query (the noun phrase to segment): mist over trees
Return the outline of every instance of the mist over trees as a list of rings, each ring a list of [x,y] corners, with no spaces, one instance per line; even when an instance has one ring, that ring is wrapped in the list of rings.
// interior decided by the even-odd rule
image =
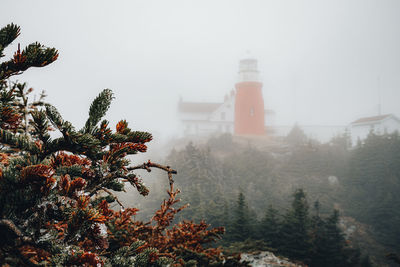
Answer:
[[[396,193],[400,190],[399,154],[400,139],[398,133],[378,135],[372,132],[366,140],[353,148],[349,148],[349,137],[346,133],[334,137],[330,142],[322,144],[314,140],[305,139],[300,129],[295,128],[287,138],[267,147],[240,141],[229,134],[210,138],[203,144],[188,143],[184,148],[172,150],[166,160],[178,168],[177,183],[182,190],[182,200],[191,206],[180,214],[180,219],[194,219],[205,218],[214,226],[225,225],[227,233],[223,241],[228,246],[236,242],[246,240],[245,236],[254,240],[263,240],[263,246],[267,247],[291,258],[298,259],[316,266],[335,266],[338,261],[342,261],[341,266],[352,266],[370,263],[370,259],[377,264],[391,264],[384,258],[387,253],[399,251],[399,216],[397,207],[400,203]],[[345,226],[354,219],[360,223],[361,235],[354,239]],[[289,241],[283,245],[282,240]]]
[[[400,203],[400,165],[400,138],[398,133],[378,135],[371,133],[364,143],[355,149],[352,153],[349,164],[349,171],[348,178],[343,181],[345,190],[343,196],[344,203],[347,203],[347,209],[348,214],[367,224],[373,226],[379,240],[384,244],[397,250],[400,250],[400,210],[397,208]]]
[[[308,138],[299,125],[295,125],[286,137],[213,135],[207,139],[173,140],[160,150],[152,151],[163,164],[158,164],[148,159],[138,162],[137,155],[147,151],[147,146],[154,136],[150,132],[132,130],[125,118],[140,118],[133,124],[176,134],[174,102],[182,92],[190,92],[200,98],[207,94],[217,99],[216,87],[224,87],[232,76],[221,71],[230,67],[240,45],[223,55],[224,43],[219,43],[219,52],[214,53],[198,47],[213,47],[223,39],[218,31],[211,41],[181,22],[182,18],[199,26],[193,15],[203,21],[203,14],[197,13],[197,5],[175,17],[169,7],[179,10],[180,4],[165,3],[163,8],[114,9],[119,26],[94,20],[84,26],[78,17],[73,22],[83,38],[59,39],[60,43],[77,45],[65,55],[79,55],[76,48],[91,47],[90,53],[81,53],[79,61],[73,58],[68,80],[55,75],[50,80],[61,87],[55,98],[66,107],[63,113],[79,117],[78,123],[70,123],[47,99],[44,93],[34,98],[35,90],[15,78],[31,68],[45,67],[58,59],[58,51],[35,42],[24,47],[18,46],[8,60],[0,61],[0,243],[0,266],[247,266],[240,259],[240,254],[270,251],[297,263],[312,266],[391,266],[400,260],[400,133],[370,133],[366,139],[351,144],[349,133],[345,132],[324,143]],[[286,8],[282,6],[285,16],[274,15],[275,8],[269,8],[270,17],[254,4],[228,10],[223,2],[218,4],[231,17],[221,20],[219,10],[206,7],[203,11],[230,30],[233,24],[238,32],[226,39],[230,43],[248,42],[243,38],[234,42],[242,33],[259,40],[256,51],[263,53],[264,73],[271,76],[269,87],[281,89],[268,91],[269,101],[280,99],[281,114],[290,122],[291,110],[282,108],[293,103],[295,115],[310,122],[344,122],[355,108],[353,99],[364,93],[375,99],[375,75],[381,68],[386,101],[395,111],[398,80],[395,72],[399,63],[395,27],[390,27],[397,15],[392,5],[366,5],[369,12],[359,12],[359,0],[347,19],[359,18],[358,25],[342,22],[340,27],[327,30],[324,26],[334,24],[341,13],[329,6],[323,14],[305,7],[312,20],[303,20],[304,26],[315,25],[315,21],[325,21],[318,30],[325,37],[317,40],[308,32],[297,50],[292,48],[283,36],[300,37],[297,26],[293,32],[286,23],[297,23],[300,17],[286,17]],[[90,86],[109,77],[123,87],[122,96],[116,103],[118,119],[110,115],[110,122],[104,119],[114,97],[113,91],[106,89],[100,92],[90,106],[87,118],[81,115],[76,103],[92,90]],[[21,29],[11,24],[0,29],[0,59],[4,59]],[[35,12],[14,8],[14,14],[20,18],[34,16],[47,27],[54,28],[54,37],[60,33],[61,20],[70,21],[71,14],[50,25],[48,16],[39,16]],[[264,17],[284,23],[288,31],[283,33],[269,23],[263,35],[253,24],[263,22]],[[71,89],[79,75],[93,80],[76,91]],[[116,48],[108,41],[139,45],[127,52]],[[341,56],[326,54],[326,48],[341,50]],[[100,39],[86,38],[88,29],[95,31]],[[348,39],[354,47],[341,45],[345,31]],[[205,79],[206,70],[223,79]],[[314,68],[330,61],[337,68]],[[149,15],[162,17],[168,15],[163,24],[158,19],[148,20]],[[349,64],[343,55],[354,56],[356,64]],[[343,112],[337,115],[337,105],[343,99]],[[188,40],[174,38],[183,37],[190,40],[192,47],[181,46]],[[325,104],[327,109],[319,115],[315,111]],[[276,42],[270,42],[273,32],[278,32]],[[313,97],[319,93],[326,98],[315,101]],[[103,58],[105,49],[116,52]],[[147,21],[145,27],[132,18]],[[369,22],[373,33],[364,29]],[[291,94],[294,87],[302,94]],[[376,40],[391,47],[374,44]],[[307,67],[300,58],[308,58]],[[136,71],[136,79],[132,79],[132,70]],[[325,82],[325,93],[319,87]],[[259,14],[249,19],[246,14]],[[28,8],[39,5],[25,3]],[[88,16],[86,11],[81,14],[86,20]],[[112,37],[106,38],[107,28]],[[174,91],[158,89],[179,88]],[[333,46],[314,46],[328,43]],[[266,49],[267,42],[274,45]],[[32,72],[35,78],[42,77]]]

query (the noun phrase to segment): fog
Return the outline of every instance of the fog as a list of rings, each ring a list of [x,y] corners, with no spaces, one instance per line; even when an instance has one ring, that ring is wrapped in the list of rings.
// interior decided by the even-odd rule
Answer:
[[[34,88],[37,95],[44,89],[48,94],[46,101],[58,108],[63,117],[79,129],[86,123],[90,103],[105,87],[113,90],[115,98],[106,116],[113,126],[121,119],[126,119],[133,130],[150,131],[154,136],[147,153],[132,156],[132,166],[151,160],[136,173],[137,168],[125,169],[124,151],[145,148],[124,142],[121,136],[112,139],[84,135],[49,144],[41,134],[31,134],[37,149],[3,131],[3,142],[24,148],[17,155],[4,144],[0,160],[0,190],[4,204],[0,210],[2,225],[0,236],[17,237],[18,250],[12,248],[10,240],[1,245],[0,260],[22,255],[31,261],[59,251],[59,245],[65,245],[65,254],[54,255],[71,265],[77,243],[87,254],[86,247],[93,245],[102,256],[134,261],[142,259],[136,240],[146,237],[140,225],[150,230],[153,244],[169,242],[174,248],[163,247],[162,254],[180,261],[188,250],[172,239],[155,237],[177,221],[205,221],[213,227],[225,226],[226,236],[216,244],[236,253],[270,251],[311,266],[393,266],[389,259],[400,262],[400,113],[400,0],[230,0],[106,1],[2,0],[0,6],[0,28],[12,22],[21,27],[21,36],[6,49],[4,61],[12,57],[20,43],[23,48],[34,41],[59,50],[58,60],[46,67],[29,69],[21,75],[10,77]],[[108,198],[112,208],[137,207],[141,212],[132,221],[153,218],[150,224],[132,223],[136,232],[125,232],[125,222],[112,221],[95,203],[105,193],[117,196],[122,202]],[[166,188],[179,189],[181,202],[171,208],[155,213],[167,195]],[[187,109],[178,114],[179,101],[222,103],[238,81],[241,88],[221,105],[199,105],[184,103]],[[91,160],[91,165],[76,158],[64,164],[65,154],[58,153],[51,161],[48,154],[61,148]],[[35,237],[27,239],[7,223],[21,209],[23,217],[17,217],[23,231]],[[128,250],[119,250],[111,243],[129,244],[114,238],[140,232],[126,242],[133,242]],[[148,172],[152,162],[165,163],[177,172],[161,166],[174,180],[161,171]],[[53,243],[44,229],[31,230],[31,225],[53,229],[58,241]],[[191,206],[178,214],[169,225],[179,206],[187,203]],[[148,185],[150,194],[146,198],[136,192],[147,193],[141,179]],[[168,190],[169,203],[176,203],[175,194]],[[81,227],[75,227],[75,216],[83,217]],[[123,194],[119,192],[127,181],[133,182]],[[102,140],[101,152],[95,143],[90,137]],[[264,106],[260,98],[259,84],[253,81],[261,81]],[[152,261],[159,256],[144,250]],[[93,195],[91,205],[82,195]],[[181,239],[197,238],[194,232]],[[363,119],[380,114],[396,115]],[[36,239],[41,245],[38,251],[33,245]],[[81,207],[76,213],[73,198]],[[275,113],[275,124],[267,118]],[[164,228],[147,228],[157,223]],[[75,228],[91,233],[81,235]],[[45,169],[56,174],[40,174]],[[25,246],[22,240],[35,240]],[[92,140],[87,147],[81,140]],[[197,239],[196,254],[202,240]],[[219,252],[213,256],[220,258],[224,254]],[[77,165],[85,165],[80,173]],[[256,71],[257,60],[260,79]],[[109,227],[113,223],[122,227]],[[197,259],[205,260],[205,254]]]
[[[44,89],[48,94],[48,101],[57,106],[65,118],[78,126],[83,125],[91,100],[104,88],[111,88],[115,94],[115,100],[107,116],[113,123],[122,118],[128,120],[134,129],[151,131],[161,136],[168,137],[178,134],[177,104],[179,100],[222,102],[224,95],[234,88],[239,60],[250,54],[257,59],[262,77],[265,107],[276,111],[276,124],[289,125],[293,123],[323,125],[346,125],[361,116],[377,115],[380,98],[382,113],[392,113],[400,117],[399,95],[400,81],[400,2],[395,0],[275,1],[44,1],[22,1],[2,0],[0,12],[0,24],[4,26],[12,22],[21,26],[21,35],[6,52],[9,58],[19,42],[23,46],[35,41],[58,49],[60,53],[59,59],[49,66],[39,69],[31,69],[16,79],[25,81],[39,92]]]

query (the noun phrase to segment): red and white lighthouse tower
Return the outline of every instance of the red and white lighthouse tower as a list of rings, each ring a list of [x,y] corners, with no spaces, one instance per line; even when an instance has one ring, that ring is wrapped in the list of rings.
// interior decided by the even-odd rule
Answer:
[[[236,87],[235,108],[234,131],[236,135],[265,135],[264,116],[264,102],[262,94],[262,84],[259,80],[259,74],[257,66],[257,59],[248,58],[240,61],[239,66],[239,79],[235,86]]]

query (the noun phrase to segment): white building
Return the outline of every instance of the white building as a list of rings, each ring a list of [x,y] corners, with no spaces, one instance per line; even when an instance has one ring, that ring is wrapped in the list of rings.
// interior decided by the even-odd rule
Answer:
[[[235,91],[231,90],[230,94],[226,95],[223,103],[195,102],[185,102],[181,99],[178,104],[178,112],[181,123],[184,136],[206,136],[218,133],[234,133],[234,118],[235,96]],[[271,110],[265,110],[265,125],[267,129],[273,126],[275,119],[275,113]]]
[[[387,115],[382,115],[370,117],[366,117],[358,119],[351,123],[348,128],[351,138],[352,144],[353,146],[357,145],[359,139],[361,141],[367,137],[370,132],[374,132],[376,134],[392,133],[396,131],[400,131],[400,119],[392,114],[385,114]]]

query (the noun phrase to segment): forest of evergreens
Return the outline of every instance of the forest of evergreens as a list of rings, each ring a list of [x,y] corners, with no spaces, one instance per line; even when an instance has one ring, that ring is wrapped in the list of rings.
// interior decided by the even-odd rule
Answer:
[[[286,138],[277,141],[271,146],[260,148],[250,143],[237,142],[234,137],[227,135],[211,138],[206,142],[199,144],[188,143],[183,149],[173,149],[165,161],[177,167],[178,172],[176,183],[182,191],[183,202],[191,203],[189,207],[179,215],[179,219],[189,219],[197,221],[204,219],[213,226],[226,226],[227,232],[222,242],[224,246],[252,247],[248,240],[247,245],[237,243],[250,239],[263,242],[255,247],[265,246],[280,254],[317,266],[362,266],[390,264],[385,255],[400,251],[399,233],[400,225],[398,206],[400,202],[398,193],[400,189],[400,138],[397,133],[378,135],[371,133],[364,143],[349,147],[349,139],[346,134],[333,138],[329,143],[323,144],[307,139],[297,125]],[[291,223],[296,209],[294,200],[304,193],[303,227],[304,231],[303,236],[293,237],[301,234],[298,230],[291,232]],[[345,221],[354,220],[360,234],[348,234]],[[305,251],[291,251],[300,246]],[[301,243],[290,244],[291,238]],[[319,259],[327,260],[323,265]],[[143,206],[145,211],[150,206]]]
[[[37,101],[29,101],[29,94],[33,91],[26,84],[8,80],[11,76],[21,74],[29,68],[45,66],[58,59],[58,50],[34,43],[21,50],[19,46],[12,59],[0,63],[0,201],[0,233],[4,238],[0,243],[0,263],[5,266],[247,266],[236,253],[267,250],[309,266],[383,266],[399,262],[400,238],[400,137],[398,133],[370,134],[366,140],[351,147],[347,133],[336,137],[324,145],[307,138],[299,127],[295,126],[286,138],[258,140],[233,137],[227,134],[213,137],[202,143],[188,142],[183,148],[173,149],[164,160],[167,164],[163,165],[148,161],[131,166],[127,156],[145,152],[153,136],[149,133],[130,129],[126,120],[120,120],[112,131],[104,117],[113,99],[112,90],[104,89],[92,102],[85,125],[79,130],[63,118],[56,108],[41,98]],[[126,185],[135,188],[140,195],[147,196],[149,191],[136,170],[150,171],[159,168],[167,174],[162,180],[154,180],[150,197],[140,204],[141,216],[132,202],[126,208],[119,198]],[[20,28],[12,23],[0,30],[0,57],[4,56],[3,51],[20,35]],[[60,133],[55,139],[49,132],[55,129]],[[140,220],[140,216],[150,218],[148,222]],[[166,198],[161,204],[156,195]],[[182,200],[185,205],[174,207]]]

